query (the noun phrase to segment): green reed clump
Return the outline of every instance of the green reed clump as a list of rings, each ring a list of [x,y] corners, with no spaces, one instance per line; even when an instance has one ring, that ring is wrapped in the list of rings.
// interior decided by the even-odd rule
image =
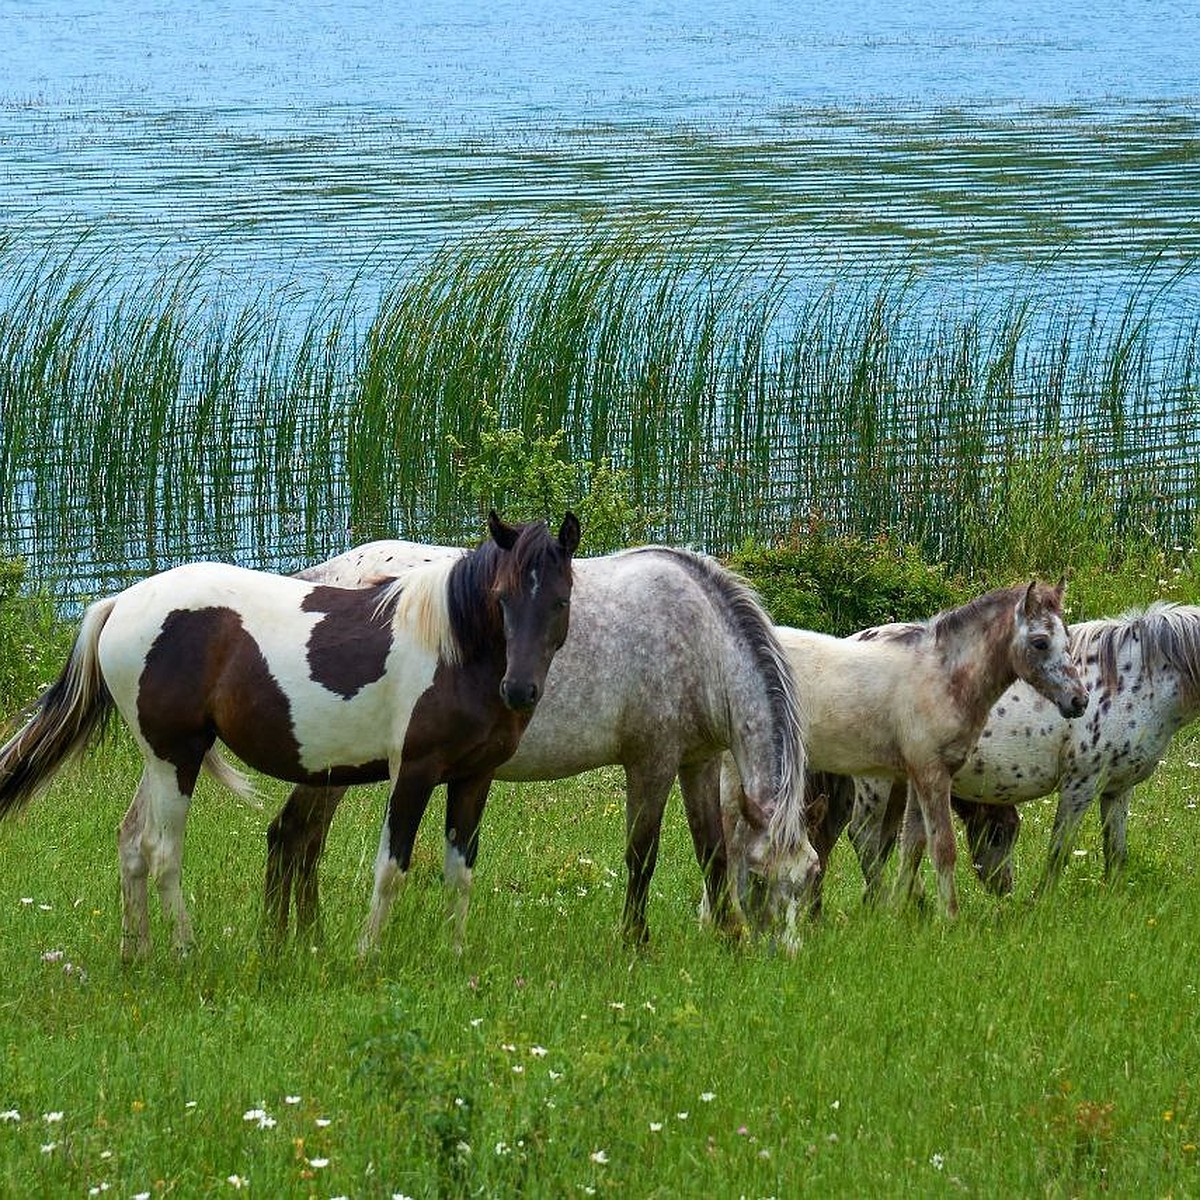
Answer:
[[[9,551],[28,553],[39,576],[86,588],[185,558],[215,555],[286,569],[366,538],[396,536],[465,541],[479,537],[478,485],[463,477],[462,462],[484,460],[485,412],[527,439],[555,436],[555,452],[586,488],[602,468],[621,481],[630,510],[656,515],[646,535],[726,553],[750,538],[766,545],[817,518],[842,535],[893,537],[962,575],[1071,570],[1143,544],[1191,544],[1200,505],[1196,319],[1177,316],[1170,295],[1133,276],[1124,302],[1040,292],[1032,276],[980,301],[934,294],[911,269],[833,278],[772,271],[680,232],[598,227],[546,235],[509,230],[453,244],[387,280],[369,306],[354,285],[342,295],[269,292],[232,297],[214,286],[202,259],[133,275],[87,241],[37,253],[10,239],[0,246],[7,285],[0,301],[0,535]]]

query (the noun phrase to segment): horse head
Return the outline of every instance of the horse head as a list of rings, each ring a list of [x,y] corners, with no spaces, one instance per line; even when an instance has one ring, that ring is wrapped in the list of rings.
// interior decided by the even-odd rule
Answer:
[[[505,706],[519,713],[530,713],[540,698],[553,656],[565,641],[568,631],[572,578],[571,561],[580,539],[580,523],[573,513],[566,513],[556,539],[542,521],[516,526],[507,524],[493,510],[489,515],[489,533],[499,552],[492,590],[502,615],[506,653],[506,669],[499,688]]]
[[[1055,704],[1065,718],[1081,717],[1087,705],[1088,693],[1077,665],[1070,653],[1069,639],[1062,613],[1063,581],[1054,587],[1035,581],[1025,589],[1017,603],[1014,612],[1013,667],[1018,676]]]
[[[819,901],[818,883],[822,868],[817,852],[803,830],[788,848],[779,845],[777,832],[752,802],[743,796],[742,810],[737,817],[729,847],[729,857],[735,868],[735,883],[738,904],[752,932],[756,935],[780,936],[785,946],[792,949],[798,940],[798,920],[816,911]]]

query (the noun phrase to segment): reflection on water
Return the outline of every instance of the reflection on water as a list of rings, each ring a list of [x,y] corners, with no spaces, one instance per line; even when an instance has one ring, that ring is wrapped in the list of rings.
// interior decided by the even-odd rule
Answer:
[[[214,267],[264,279],[349,280],[365,262],[392,263],[461,233],[491,225],[653,215],[697,223],[702,235],[754,244],[763,257],[812,256],[868,269],[912,251],[970,279],[993,262],[1041,260],[1056,250],[1060,272],[1151,255],[1195,256],[1200,238],[1200,114],[1189,45],[1200,45],[1200,16],[1174,4],[1030,4],[1015,22],[1011,3],[724,4],[667,0],[606,15],[592,6],[524,1],[437,4],[221,3],[181,6],[55,0],[40,6],[0,5],[7,49],[0,89],[0,211],[21,236],[86,224],[137,253],[215,251]]]

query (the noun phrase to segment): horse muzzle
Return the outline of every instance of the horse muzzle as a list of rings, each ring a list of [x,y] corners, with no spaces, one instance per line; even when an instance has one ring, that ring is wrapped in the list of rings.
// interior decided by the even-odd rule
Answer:
[[[506,678],[501,681],[500,688],[500,695],[506,707],[517,713],[528,713],[534,709],[540,697],[540,689],[538,684],[532,680],[520,681],[512,681]]]
[[[1088,702],[1088,696],[1085,689],[1058,700],[1057,705],[1062,716],[1069,719],[1080,717],[1086,710]]]

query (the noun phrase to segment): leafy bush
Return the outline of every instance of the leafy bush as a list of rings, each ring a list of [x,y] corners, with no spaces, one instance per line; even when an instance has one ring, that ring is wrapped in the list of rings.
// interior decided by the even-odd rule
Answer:
[[[803,534],[795,534],[785,543],[771,549],[748,543],[732,557],[729,564],[756,588],[777,623],[845,636],[861,628],[893,621],[925,619],[939,610],[965,602],[973,593],[965,583],[950,576],[943,564],[927,564],[916,549],[881,535],[873,539],[832,534],[820,524]]]
[[[498,411],[485,403],[481,410],[481,427],[477,447],[469,447],[451,435],[446,439],[458,463],[460,482],[483,513],[494,506],[507,521],[547,519],[555,529],[565,510],[572,509],[580,519],[585,553],[596,554],[644,541],[651,515],[632,502],[628,474],[612,466],[606,457],[594,463],[572,461],[565,457],[563,429],[546,433],[538,419],[530,436],[520,428],[501,427]]]

